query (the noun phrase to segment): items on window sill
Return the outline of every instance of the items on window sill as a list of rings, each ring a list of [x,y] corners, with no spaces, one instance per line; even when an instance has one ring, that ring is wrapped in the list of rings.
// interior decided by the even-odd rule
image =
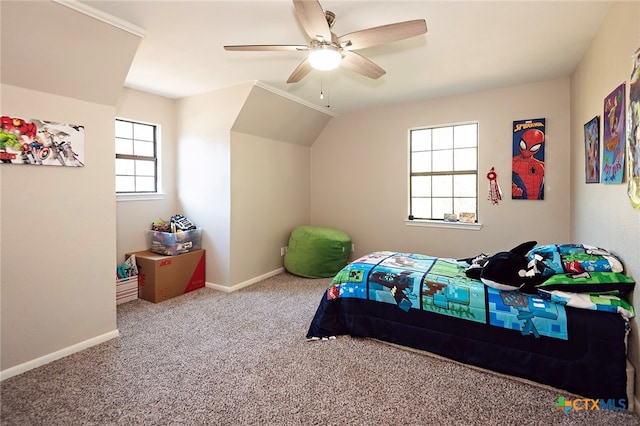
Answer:
[[[455,214],[445,213],[444,216],[444,221],[447,222],[457,222],[458,220],[457,215]]]
[[[463,223],[475,223],[476,221],[476,215],[475,213],[467,212],[461,212],[459,215],[459,221]]]

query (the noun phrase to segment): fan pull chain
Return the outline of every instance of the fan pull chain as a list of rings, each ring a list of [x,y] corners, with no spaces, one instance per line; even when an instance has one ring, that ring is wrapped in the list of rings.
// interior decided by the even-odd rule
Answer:
[[[320,93],[320,99],[322,100],[326,99],[325,98],[323,87],[323,78],[321,75]],[[329,108],[330,107],[329,102],[328,95],[327,97],[327,101],[325,107]]]

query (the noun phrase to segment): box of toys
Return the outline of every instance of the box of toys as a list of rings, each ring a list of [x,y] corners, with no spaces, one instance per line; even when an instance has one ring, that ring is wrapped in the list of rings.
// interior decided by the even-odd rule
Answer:
[[[128,256],[123,264],[117,265],[116,280],[116,305],[138,299],[138,272],[135,255]]]
[[[154,221],[151,227],[151,230],[147,230],[147,239],[149,250],[152,252],[165,255],[174,255],[186,253],[196,250],[201,249],[201,236],[202,230],[198,228],[187,218],[181,215],[174,215],[169,222],[162,220]]]
[[[138,272],[138,294],[139,298],[156,303],[170,299],[205,286],[205,250],[196,250],[191,252],[172,256],[161,255],[148,251],[143,251],[127,254],[127,256],[135,255]]]
[[[116,304],[120,304],[134,300],[138,299],[138,277],[136,276],[121,279],[117,279],[116,284]]]

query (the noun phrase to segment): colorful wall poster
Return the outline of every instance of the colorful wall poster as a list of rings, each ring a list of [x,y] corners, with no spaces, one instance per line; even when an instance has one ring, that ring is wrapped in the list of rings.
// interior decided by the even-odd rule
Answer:
[[[602,183],[609,184],[622,183],[625,149],[625,95],[626,85],[623,83],[604,99],[603,132],[602,173]]]
[[[628,127],[628,145],[628,157],[627,161],[628,169],[628,195],[633,208],[640,209],[640,48],[633,54],[633,69],[630,80],[629,98]]]
[[[585,155],[585,169],[586,183],[598,183],[600,178],[600,170],[599,127],[599,117],[597,116],[584,125]]]
[[[513,122],[512,156],[512,199],[517,199],[540,200],[544,199],[544,188],[545,160],[544,156],[545,146],[545,118],[539,118],[537,119],[522,120]]]
[[[84,126],[75,125],[41,120],[35,120],[3,115],[0,118],[0,161],[5,164],[11,163],[16,164],[43,165],[75,167],[84,167]]]

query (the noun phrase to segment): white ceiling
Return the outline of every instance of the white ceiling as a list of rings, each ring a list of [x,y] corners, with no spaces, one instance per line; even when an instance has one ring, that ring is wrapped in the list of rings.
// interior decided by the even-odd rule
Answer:
[[[387,74],[375,81],[343,69],[326,72],[313,71],[299,83],[286,84],[287,77],[305,57],[305,52],[227,52],[222,46],[232,44],[307,44],[308,39],[296,18],[291,0],[217,1],[210,0],[190,1],[84,1],[87,5],[143,28],[145,32],[126,79],[126,86],[174,98],[179,98],[207,92],[249,81],[255,81],[299,99],[336,113],[389,104],[566,77],[574,70],[611,5],[611,1],[336,1],[324,0],[320,2],[324,9],[333,11],[337,17],[332,30],[337,36],[375,26],[421,18],[427,21],[428,32],[424,35],[381,46],[356,51],[386,69]],[[321,86],[326,99],[320,100]]]

